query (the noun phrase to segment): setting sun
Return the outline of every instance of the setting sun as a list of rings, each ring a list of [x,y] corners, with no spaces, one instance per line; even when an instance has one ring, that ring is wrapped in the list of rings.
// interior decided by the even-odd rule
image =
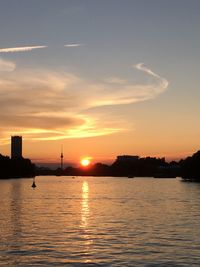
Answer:
[[[81,165],[85,167],[89,166],[91,162],[89,158],[83,158],[80,163],[81,163]]]

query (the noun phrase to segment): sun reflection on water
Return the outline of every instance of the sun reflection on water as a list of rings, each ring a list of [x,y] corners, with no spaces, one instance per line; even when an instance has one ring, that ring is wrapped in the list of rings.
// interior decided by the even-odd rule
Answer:
[[[82,233],[82,237],[84,241],[84,252],[83,250],[84,257],[83,261],[86,263],[90,263],[91,261],[90,256],[89,256],[91,252],[91,246],[93,242],[93,241],[89,232],[90,232],[89,227],[89,218],[90,214],[89,201],[89,186],[87,181],[84,181],[82,185],[82,193],[81,212],[81,225],[80,225],[83,231]]]
[[[89,212],[89,204],[88,200],[89,194],[89,189],[88,182],[86,181],[84,181],[82,185],[82,199],[81,216],[81,226],[84,228],[86,228],[88,224]]]

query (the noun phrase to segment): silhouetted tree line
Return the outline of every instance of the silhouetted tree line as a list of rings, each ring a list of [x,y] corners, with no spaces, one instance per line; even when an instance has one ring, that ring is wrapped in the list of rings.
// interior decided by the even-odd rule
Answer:
[[[83,167],[79,168],[75,168],[70,166],[63,170],[59,168],[55,170],[51,170],[48,168],[38,168],[36,174],[39,175],[58,175],[81,176],[102,176],[131,177],[135,176],[140,177],[156,177],[160,178],[180,176],[180,168],[179,164],[175,162],[167,163],[164,158],[154,158],[150,157],[142,158],[137,157],[137,158],[132,160],[130,155],[130,158],[126,159],[118,157],[113,164],[109,165],[104,164],[100,163],[97,163],[91,166],[84,168]]]
[[[186,181],[193,181],[200,182],[200,151],[199,151],[195,153],[190,157],[188,157],[184,160],[180,161],[181,170],[181,174],[182,178]]]
[[[53,170],[44,167],[36,168],[34,164],[29,159],[19,158],[10,158],[6,156],[0,155],[0,179],[9,178],[32,177],[36,175],[59,175],[82,176],[100,176],[135,177],[133,176],[142,177],[171,178],[180,176],[186,181],[193,181],[200,182],[200,150],[185,159],[178,162],[173,161],[169,163],[165,161],[165,158],[147,157],[143,158],[128,156],[118,156],[114,163],[110,165],[103,164],[101,163],[97,163],[87,168],[80,168],[68,167],[63,170],[60,168]]]
[[[0,179],[14,178],[33,177],[35,176],[35,165],[31,163],[30,159],[18,158],[14,158],[10,159],[8,156],[4,156],[0,154]]]
[[[70,166],[63,170],[59,168],[55,170],[52,170],[48,168],[38,168],[36,175],[57,175],[80,176],[104,176],[127,177],[145,177],[166,178],[170,178],[181,177],[185,180],[190,181],[200,181],[200,150],[192,156],[178,162],[174,161],[167,163],[164,158],[148,157],[140,158],[136,156],[118,156],[114,163],[110,165],[99,163],[93,165],[86,168],[75,168]]]

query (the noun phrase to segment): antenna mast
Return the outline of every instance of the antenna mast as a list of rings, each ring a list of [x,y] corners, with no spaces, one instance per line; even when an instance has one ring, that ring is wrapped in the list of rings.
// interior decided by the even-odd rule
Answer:
[[[61,156],[60,154],[61,162],[61,170],[63,170],[63,157],[64,159],[63,152],[63,146],[61,146]]]

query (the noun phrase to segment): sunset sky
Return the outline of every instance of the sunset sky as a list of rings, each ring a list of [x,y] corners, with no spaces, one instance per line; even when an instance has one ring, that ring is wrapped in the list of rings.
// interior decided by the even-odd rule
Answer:
[[[199,86],[200,70],[200,0],[176,0],[170,1],[148,0],[16,0],[0,0],[0,154],[10,155],[10,135],[23,135],[23,155],[35,162],[59,162],[60,151],[63,145],[65,163],[78,163],[82,157],[89,157],[94,162],[112,162],[117,155],[126,154],[132,155],[165,157],[170,160],[182,158],[200,149],[200,90]]]

